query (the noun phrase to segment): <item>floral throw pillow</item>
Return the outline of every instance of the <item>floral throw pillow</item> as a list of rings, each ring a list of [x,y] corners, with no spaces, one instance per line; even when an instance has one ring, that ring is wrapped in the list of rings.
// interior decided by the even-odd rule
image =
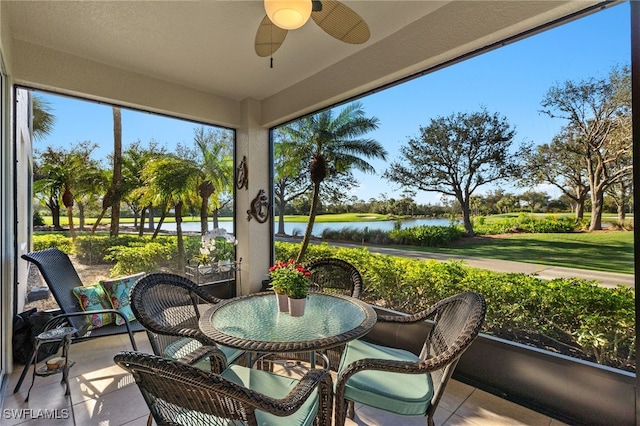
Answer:
[[[77,299],[83,312],[104,309],[112,309],[111,303],[106,293],[101,285],[95,284],[96,285],[77,287],[72,290],[74,295]],[[94,314],[89,318],[90,324],[88,324],[87,330],[96,328],[113,323],[113,315],[109,313],[103,314]]]
[[[111,302],[111,306],[115,309],[119,310],[129,321],[133,321],[136,319],[129,305],[129,292],[134,283],[140,278],[144,276],[145,272],[123,277],[112,280],[103,280],[100,282],[108,296]],[[120,316],[115,316],[115,322],[118,326],[124,324],[124,320]]]

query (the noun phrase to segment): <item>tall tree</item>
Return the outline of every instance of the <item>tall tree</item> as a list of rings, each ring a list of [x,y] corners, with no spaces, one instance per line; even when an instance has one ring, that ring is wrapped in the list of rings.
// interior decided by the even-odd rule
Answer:
[[[183,272],[185,264],[185,254],[182,226],[183,207],[196,204],[196,197],[194,189],[197,185],[196,178],[199,172],[199,166],[191,160],[180,158],[176,155],[168,154],[150,161],[145,166],[142,172],[143,179],[147,188],[146,195],[152,195],[158,198],[157,206],[163,203],[164,207],[161,219],[161,223],[165,218],[169,208],[174,207],[178,255],[178,271]]]
[[[121,109],[117,107],[112,107],[113,119],[114,146],[113,159],[113,175],[112,186],[111,209],[110,237],[117,237],[119,233],[120,207],[122,195],[122,130]]]
[[[155,158],[162,156],[166,153],[166,147],[160,147],[156,141],[151,140],[147,147],[142,146],[141,142],[138,140],[128,146],[123,153],[123,199],[134,213],[134,226],[138,227],[139,236],[143,236],[146,213],[151,211],[151,207],[150,200],[143,200],[143,192],[136,190],[144,186],[142,171],[147,163]]]
[[[591,200],[591,219],[589,230],[602,230],[602,215],[604,194],[608,187],[618,182],[632,173],[632,166],[615,168],[610,165],[618,163],[619,158],[628,154],[632,148],[629,138],[615,136],[630,122],[631,110],[631,75],[629,66],[612,68],[607,78],[591,78],[577,82],[567,81],[563,84],[554,86],[548,90],[541,103],[543,108],[542,112],[552,117],[567,120],[567,125],[576,135],[575,153],[580,155],[588,175]]]
[[[74,240],[76,236],[73,217],[74,197],[74,191],[82,191],[82,182],[90,179],[95,168],[95,163],[90,157],[92,151],[97,147],[86,140],[71,148],[68,152],[50,147],[41,155],[41,165],[38,171],[34,185],[35,190],[49,195],[49,205],[58,207],[58,224],[53,226],[59,228],[59,200],[65,206],[67,214],[70,235]],[[52,214],[56,213],[52,209]]]
[[[201,127],[194,130],[194,140],[199,152],[199,161],[201,165],[197,190],[201,200],[200,207],[201,235],[205,234],[208,230],[209,201],[213,198],[214,216],[214,227],[218,228],[217,215],[217,210],[221,205],[220,194],[232,190],[234,173],[232,152],[233,146],[232,136],[229,131],[219,130],[215,131]]]
[[[428,126],[420,128],[419,137],[410,137],[407,143],[400,148],[401,157],[399,161],[392,163],[382,176],[405,187],[431,192],[436,192],[453,197],[460,204],[465,230],[468,236],[474,235],[471,219],[470,199],[475,190],[481,186],[517,175],[520,156],[510,152],[515,134],[505,117],[500,117],[497,113],[491,114],[484,107],[480,112],[451,114],[451,116],[433,118]]]
[[[293,158],[291,154],[296,152],[295,145],[290,140],[286,139],[281,129],[277,129],[274,139],[274,195],[278,216],[278,228],[276,234],[280,236],[286,235],[284,224],[284,215],[288,203],[307,193],[311,190],[312,186],[307,177],[308,172],[301,159]]]
[[[559,189],[571,202],[575,209],[576,219],[582,219],[584,214],[584,207],[589,191],[589,184],[586,170],[584,166],[583,157],[579,152],[577,140],[579,136],[570,128],[564,128],[559,134],[555,136],[550,144],[540,145],[525,154],[526,167],[522,181],[522,185],[531,186],[548,183]]]
[[[301,262],[306,252],[312,232],[322,184],[326,179],[354,169],[367,173],[375,173],[375,168],[365,159],[379,159],[386,160],[387,152],[380,143],[372,139],[361,137],[377,128],[379,120],[375,117],[365,117],[365,112],[361,103],[355,102],[346,106],[335,115],[333,110],[326,110],[310,116],[305,117],[281,129],[297,146],[291,156],[309,161],[309,175],[313,188],[308,222],[297,260]]]

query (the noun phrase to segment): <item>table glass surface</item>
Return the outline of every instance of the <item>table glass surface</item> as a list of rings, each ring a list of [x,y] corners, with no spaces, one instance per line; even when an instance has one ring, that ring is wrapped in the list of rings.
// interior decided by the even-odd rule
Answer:
[[[219,307],[215,307],[210,311],[206,315],[212,328],[223,334],[248,341],[255,341],[282,343],[291,342],[314,341],[350,332],[363,324],[373,310],[361,301],[344,297],[338,297],[321,293],[310,293],[307,299],[304,315],[300,317],[293,317],[287,313],[278,311],[276,295],[272,293],[265,293],[257,295],[239,298],[228,302]]]

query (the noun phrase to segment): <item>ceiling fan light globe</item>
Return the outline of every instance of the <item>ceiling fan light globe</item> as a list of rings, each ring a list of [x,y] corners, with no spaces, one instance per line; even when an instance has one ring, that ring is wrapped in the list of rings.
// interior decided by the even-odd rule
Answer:
[[[296,29],[302,27],[308,20],[311,14],[312,8],[312,2],[309,0],[264,0],[264,6],[267,15],[273,24],[283,29],[290,30]]]

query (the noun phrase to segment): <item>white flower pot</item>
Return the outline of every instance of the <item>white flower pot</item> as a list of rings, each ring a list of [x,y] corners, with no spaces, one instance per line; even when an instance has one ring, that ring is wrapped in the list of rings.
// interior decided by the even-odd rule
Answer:
[[[299,317],[304,315],[304,313],[306,302],[306,298],[300,299],[295,299],[289,298],[289,312],[292,317]]]
[[[278,308],[280,312],[289,312],[289,303],[288,296],[285,294],[280,294],[276,293],[277,301]]]

